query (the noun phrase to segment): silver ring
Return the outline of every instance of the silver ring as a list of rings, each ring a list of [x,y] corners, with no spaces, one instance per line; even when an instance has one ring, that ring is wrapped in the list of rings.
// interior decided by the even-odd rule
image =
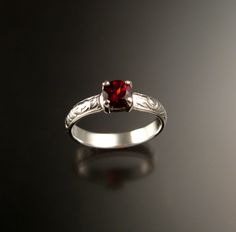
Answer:
[[[160,133],[166,124],[167,120],[167,112],[159,101],[149,96],[135,92],[132,92],[132,81],[115,80],[113,81],[104,81],[102,84],[102,92],[99,94],[85,99],[77,103],[70,111],[65,120],[65,125],[74,140],[90,147],[103,148],[122,148],[129,147],[140,144],[149,140]],[[141,128],[130,131],[119,133],[100,133],[88,131],[79,127],[79,120],[91,114],[102,112],[108,113],[125,111],[129,112],[132,110],[140,111],[153,114],[156,118],[151,123]]]

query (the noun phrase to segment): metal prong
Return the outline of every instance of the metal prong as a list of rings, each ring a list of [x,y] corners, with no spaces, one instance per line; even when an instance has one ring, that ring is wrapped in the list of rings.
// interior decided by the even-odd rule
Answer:
[[[104,102],[104,106],[107,107],[111,106],[110,105],[110,101],[109,100],[105,100]]]
[[[133,87],[132,82],[132,81],[127,80],[126,79],[125,84],[130,85],[131,89]]]
[[[129,107],[128,111],[129,113],[132,109],[133,104],[133,100],[132,97],[128,97],[127,100],[126,100],[130,108]]]
[[[102,89],[104,89],[104,86],[109,86],[110,84],[110,82],[106,80],[106,82],[105,80],[102,84]]]
[[[109,100],[105,100],[103,104],[105,113],[111,113],[110,106],[110,101]]]
[[[132,97],[128,97],[126,101],[127,101],[129,105],[132,105],[133,101]]]

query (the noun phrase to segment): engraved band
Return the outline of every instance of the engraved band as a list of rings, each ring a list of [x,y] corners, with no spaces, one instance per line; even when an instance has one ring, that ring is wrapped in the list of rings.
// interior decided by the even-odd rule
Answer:
[[[119,133],[103,133],[91,132],[83,129],[78,126],[78,123],[80,119],[92,114],[104,111],[101,102],[101,94],[96,95],[85,99],[77,103],[71,110],[67,116],[65,121],[65,125],[72,137],[77,141],[87,146],[101,148],[119,148],[130,147],[145,142],[154,137],[161,132],[165,125],[167,121],[167,114],[164,108],[161,103],[157,100],[153,98],[146,95],[135,92],[133,92],[132,96],[133,100],[133,104],[131,110],[135,110],[150,113],[155,116],[155,120],[149,124],[141,128],[136,129],[131,131]]]

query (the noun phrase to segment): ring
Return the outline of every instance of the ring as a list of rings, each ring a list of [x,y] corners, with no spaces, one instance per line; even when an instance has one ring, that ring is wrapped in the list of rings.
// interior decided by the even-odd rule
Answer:
[[[167,114],[165,109],[159,101],[149,96],[132,91],[132,82],[127,80],[126,81],[120,80],[114,80],[112,81],[104,81],[102,84],[102,92],[94,96],[85,99],[77,103],[70,111],[65,120],[65,125],[73,139],[89,147],[104,148],[122,148],[129,147],[140,144],[149,140],[159,134],[163,129],[167,121]],[[79,127],[78,122],[83,118],[91,114],[102,112],[108,113],[115,112],[129,112],[132,110],[140,111],[153,114],[156,118],[151,123],[143,127],[130,131],[118,133],[100,133],[88,131]]]

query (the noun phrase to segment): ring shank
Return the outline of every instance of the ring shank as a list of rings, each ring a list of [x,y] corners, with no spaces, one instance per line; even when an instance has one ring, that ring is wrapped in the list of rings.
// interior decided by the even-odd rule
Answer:
[[[103,111],[99,99],[99,95],[97,95],[80,102],[71,110],[66,119],[66,127],[68,128],[71,135],[75,140],[87,146],[99,148],[119,148],[130,147],[147,141],[154,137],[161,132],[163,128],[166,123],[167,117],[166,112],[164,108],[159,101],[146,95],[141,94],[137,93],[133,93],[133,105],[132,109],[135,110],[151,113],[156,116],[155,120],[149,124],[141,128],[136,129],[131,131],[119,133],[100,133],[88,131],[79,127],[77,122],[82,118],[93,113],[97,113]]]
[[[158,118],[148,125],[142,128],[136,129],[129,132],[117,133],[96,133],[85,130],[75,125],[72,127],[71,132],[72,137],[79,142],[85,145],[100,148],[120,148],[133,146],[144,142],[150,139],[159,133],[162,128],[162,124],[160,120]]]

